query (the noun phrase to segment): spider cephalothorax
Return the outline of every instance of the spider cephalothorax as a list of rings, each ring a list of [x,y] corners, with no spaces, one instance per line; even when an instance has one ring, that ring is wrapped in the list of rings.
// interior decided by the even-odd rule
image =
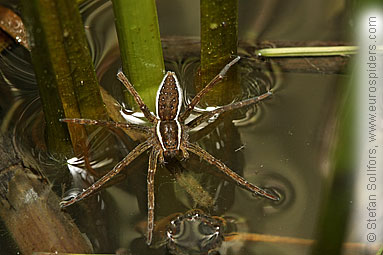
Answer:
[[[149,162],[147,179],[148,199],[148,214],[147,243],[150,244],[152,240],[152,234],[154,226],[154,177],[158,162],[163,163],[167,157],[173,157],[178,155],[182,158],[187,159],[190,152],[198,156],[202,159],[214,166],[235,181],[239,186],[256,194],[272,200],[278,200],[278,197],[250,183],[233,171],[220,161],[199,146],[188,141],[188,130],[199,125],[213,116],[220,113],[240,108],[249,105],[254,104],[270,96],[271,92],[239,102],[220,107],[212,111],[206,112],[197,117],[186,124],[185,121],[189,116],[204,94],[211,90],[214,85],[221,81],[230,67],[239,61],[240,57],[237,57],[228,64],[193,98],[189,104],[185,106],[185,110],[181,114],[182,98],[182,91],[176,76],[173,72],[167,72],[158,89],[156,100],[156,115],[150,112],[137,92],[125,76],[122,71],[118,72],[117,77],[125,86],[134,98],[147,120],[152,123],[152,127],[142,126],[134,124],[99,120],[79,119],[62,119],[61,121],[78,124],[117,127],[134,130],[148,134],[149,138],[137,146],[109,172],[85,190],[77,195],[67,200],[61,202],[61,207],[66,207],[96,192],[108,181],[116,175],[136,158],[145,151],[151,148],[149,155]]]

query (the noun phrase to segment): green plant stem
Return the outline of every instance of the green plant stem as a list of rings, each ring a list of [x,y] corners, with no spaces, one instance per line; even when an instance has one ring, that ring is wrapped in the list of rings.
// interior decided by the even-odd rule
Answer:
[[[334,144],[332,153],[330,154],[331,162],[330,170],[332,174],[327,178],[324,189],[325,190],[322,203],[322,211],[318,226],[318,231],[317,242],[313,250],[312,254],[340,254],[347,230],[349,216],[353,205],[349,202],[353,200],[353,189],[358,165],[357,158],[355,151],[356,145],[355,127],[357,126],[355,114],[356,110],[356,81],[354,80],[343,85],[339,102],[340,107],[339,112],[339,119],[337,122],[337,131],[334,137]]]
[[[219,0],[200,0],[201,14],[201,52],[200,81],[197,85],[197,90],[201,90],[233,57],[237,55],[238,15],[238,0],[229,0],[225,1]],[[230,102],[235,94],[240,91],[240,87],[237,81],[236,66],[233,66],[227,74],[227,80],[218,85],[214,89],[214,93],[209,93],[205,98],[205,102],[209,104],[224,104]]]
[[[76,155],[80,153],[85,149],[86,133],[84,126],[74,125],[69,125],[59,122],[59,118],[106,118],[106,111],[100,93],[86,41],[80,15],[75,0],[21,0],[22,14],[25,26],[28,34],[32,60],[38,85],[46,123],[46,136],[48,147],[51,152],[67,155],[72,152],[70,140]]]
[[[123,71],[133,85],[139,93],[151,111],[155,111],[155,100],[158,87],[163,78],[165,70],[157,16],[156,6],[154,0],[113,0],[113,7],[116,20],[116,26],[121,56]],[[129,102],[132,102],[130,95],[126,90],[125,97]]]
[[[298,57],[307,56],[305,57],[312,56],[328,56],[343,55],[347,55],[356,54],[358,50],[358,46],[328,46],[324,47],[294,47],[278,48],[274,48],[260,49],[255,52],[257,56],[268,57]]]

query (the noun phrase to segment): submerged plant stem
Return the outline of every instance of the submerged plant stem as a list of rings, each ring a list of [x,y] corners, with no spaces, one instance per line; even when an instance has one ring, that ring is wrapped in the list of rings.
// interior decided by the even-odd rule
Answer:
[[[86,132],[84,126],[74,125],[69,125],[59,122],[59,118],[82,118],[103,119],[107,117],[106,112],[100,93],[98,84],[93,67],[80,16],[75,0],[57,0],[53,1],[41,0],[21,0],[24,24],[28,33],[32,60],[38,85],[46,123],[46,135],[48,146],[51,152],[67,155],[72,151],[69,140],[72,142],[74,153],[79,154],[84,150],[86,142]]]
[[[238,15],[238,0],[229,0],[225,1],[217,0],[200,0],[201,12],[201,52],[200,81],[197,85],[197,90],[201,90],[231,59],[237,55]],[[236,66],[233,66],[227,74],[227,80],[218,85],[214,89],[214,93],[208,93],[204,101],[210,104],[224,104],[230,102],[235,94],[239,93],[240,87],[237,81]]]
[[[145,102],[151,111],[155,111],[155,104],[156,92],[165,72],[162,49],[160,38],[155,0],[113,0],[113,7],[116,20],[116,26],[121,56],[123,71]],[[126,90],[125,97],[129,102],[134,102],[129,94]]]
[[[56,0],[58,13],[60,17],[61,24],[64,37],[64,45],[67,56],[73,82],[74,90],[82,118],[97,119],[106,119],[107,117],[106,108],[102,100],[100,89],[94,68],[87,42],[81,18],[80,13],[74,0]]]
[[[347,233],[348,221],[353,205],[349,202],[353,200],[353,187],[355,187],[355,177],[358,165],[355,149],[357,144],[355,136],[357,124],[355,115],[358,96],[356,92],[357,82],[352,79],[349,83],[343,84],[339,104],[340,106],[337,124],[337,129],[333,140],[334,144],[330,156],[331,161],[330,166],[331,175],[327,176],[324,189],[325,190],[322,203],[322,211],[318,225],[317,243],[312,250],[312,255],[321,254],[340,254],[342,250],[342,244],[346,238]]]

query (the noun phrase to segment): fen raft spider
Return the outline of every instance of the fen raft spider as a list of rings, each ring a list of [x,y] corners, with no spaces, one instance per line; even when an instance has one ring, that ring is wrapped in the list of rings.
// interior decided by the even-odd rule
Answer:
[[[111,121],[71,118],[60,119],[60,121],[69,123],[87,125],[96,125],[110,127],[118,127],[124,129],[140,131],[149,135],[148,139],[137,146],[109,172],[102,177],[89,187],[78,194],[60,203],[61,207],[66,207],[79,201],[98,191],[101,187],[146,150],[150,149],[147,179],[148,212],[147,239],[147,244],[150,245],[152,241],[152,234],[154,227],[154,210],[155,206],[154,195],[154,178],[158,162],[164,164],[166,158],[176,156],[182,159],[187,159],[190,152],[196,155],[215,167],[233,180],[242,188],[271,200],[279,200],[279,197],[269,193],[263,189],[247,181],[199,146],[188,141],[188,134],[189,130],[197,126],[217,114],[236,109],[256,103],[268,97],[272,94],[270,91],[257,97],[252,98],[220,107],[208,112],[202,114],[189,122],[185,125],[185,120],[189,117],[194,108],[199,102],[203,96],[222,80],[229,68],[239,61],[240,57],[238,56],[224,67],[191,101],[185,108],[185,111],[181,113],[182,99],[182,91],[176,76],[174,72],[167,72],[164,77],[159,87],[156,98],[156,115],[150,112],[138,93],[120,69],[117,75],[118,79],[122,82],[134,98],[147,120],[152,123],[151,127],[134,124],[115,122]]]

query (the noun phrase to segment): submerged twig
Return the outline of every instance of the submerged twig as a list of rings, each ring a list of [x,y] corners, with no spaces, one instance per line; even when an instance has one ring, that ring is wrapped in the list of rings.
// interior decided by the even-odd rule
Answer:
[[[2,6],[0,6],[0,28],[8,33],[11,37],[15,39],[16,42],[22,44],[25,48],[29,48],[29,46],[26,38],[25,29],[22,22],[21,18],[11,10]]]
[[[316,240],[300,238],[271,235],[252,233],[244,233],[235,232],[225,235],[225,241],[240,241],[261,242],[281,244],[287,244],[307,246],[311,246],[316,244]],[[354,249],[365,250],[367,249],[373,251],[377,251],[380,247],[377,245],[370,245],[362,243],[347,242],[342,244],[344,248],[349,249]]]
[[[92,248],[88,240],[80,231],[69,216],[65,214],[60,210],[59,203],[59,199],[51,190],[51,186],[43,176],[36,174],[36,170],[32,170],[24,167],[13,148],[10,135],[0,135],[0,216],[10,234],[17,245],[19,250],[23,254],[31,254],[35,251],[70,252],[78,252],[87,253],[92,252]]]

